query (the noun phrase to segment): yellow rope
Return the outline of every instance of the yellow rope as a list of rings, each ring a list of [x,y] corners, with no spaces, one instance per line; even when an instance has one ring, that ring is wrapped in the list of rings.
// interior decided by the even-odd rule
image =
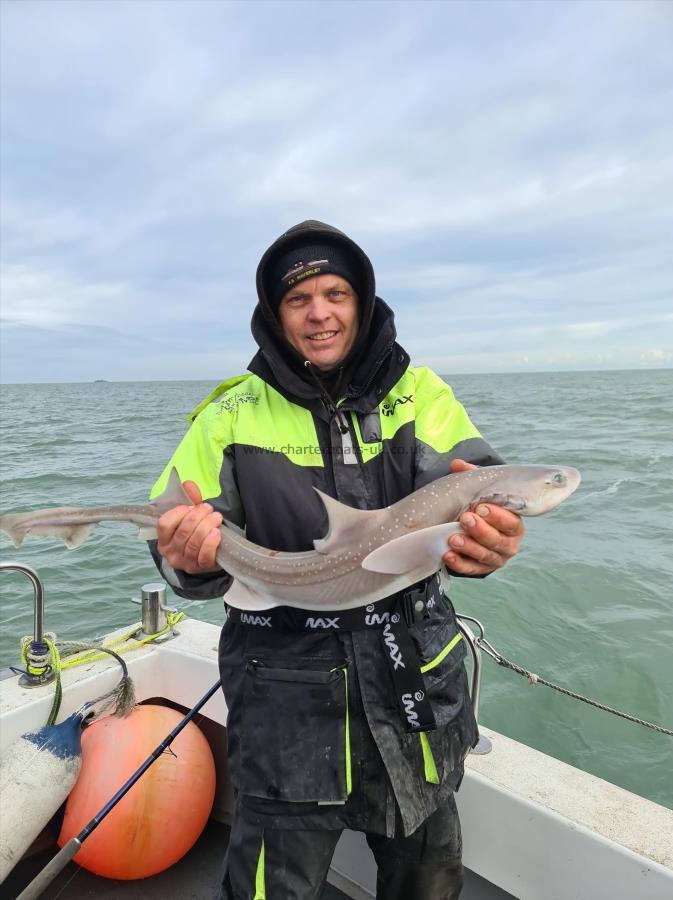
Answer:
[[[21,644],[21,654],[22,660],[28,672],[33,675],[43,675],[50,667],[55,672],[55,693],[51,709],[46,724],[50,726],[54,724],[60,708],[62,697],[61,672],[62,668],[60,653],[54,642],[50,638],[45,635],[43,638],[44,642],[48,647],[50,656],[50,662],[44,665],[31,665],[28,660],[27,654],[32,640],[30,637],[23,637]]]
[[[55,671],[55,694],[51,710],[46,725],[54,725],[61,703],[62,695],[61,672],[65,669],[109,658],[108,654],[95,650],[82,651],[63,661],[55,642],[45,636],[44,641],[50,650],[50,662],[44,666],[36,666],[29,664],[27,654],[33,638],[27,637],[23,638],[21,644],[21,656],[26,669],[32,674],[42,674],[50,667]],[[138,640],[130,640],[138,631],[137,627],[111,641],[103,643],[101,647],[112,649],[119,653],[136,649],[155,640],[168,632],[185,617],[185,612],[173,613],[168,612],[167,617],[167,625],[158,632]]]
[[[52,666],[55,672],[56,685],[55,688],[55,693],[51,709],[46,725],[54,725],[59,711],[62,699],[61,668],[61,660],[59,651],[53,642],[47,638],[44,639],[48,646],[51,654]]]
[[[152,635],[148,635],[141,639],[132,641],[128,640],[139,631],[135,628],[111,641],[105,642],[101,646],[113,649],[118,653],[135,649],[153,641],[167,633],[180,621],[185,617],[184,611],[176,614],[167,613],[167,624],[164,629]],[[107,655],[94,650],[83,651],[62,663],[62,668],[68,668],[87,663],[105,659]]]

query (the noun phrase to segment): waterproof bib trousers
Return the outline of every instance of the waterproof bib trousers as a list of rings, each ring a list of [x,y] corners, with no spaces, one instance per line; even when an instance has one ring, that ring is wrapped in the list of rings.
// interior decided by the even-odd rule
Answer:
[[[243,816],[236,815],[216,895],[217,900],[319,900],[341,830],[271,830],[248,822]],[[376,900],[457,900],[462,889],[461,834],[455,802],[452,795],[443,807],[439,809],[411,835],[389,838],[376,834],[367,834],[366,838],[378,867]]]

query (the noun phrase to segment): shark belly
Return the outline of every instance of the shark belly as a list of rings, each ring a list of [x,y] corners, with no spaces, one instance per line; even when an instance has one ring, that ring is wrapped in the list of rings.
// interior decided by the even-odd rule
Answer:
[[[226,603],[238,609],[251,611],[267,609],[284,605],[311,611],[343,610],[366,606],[407,588],[416,582],[433,574],[437,569],[436,563],[429,572],[428,566],[398,575],[393,575],[371,572],[362,569],[354,570],[321,583],[300,583],[289,585],[281,585],[245,575],[237,576],[224,598]]]

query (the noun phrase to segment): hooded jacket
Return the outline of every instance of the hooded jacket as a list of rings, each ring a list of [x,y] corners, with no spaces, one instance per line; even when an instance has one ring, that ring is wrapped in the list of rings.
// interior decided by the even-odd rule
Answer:
[[[171,468],[199,485],[202,496],[257,544],[292,553],[313,549],[313,540],[326,534],[328,517],[314,487],[353,507],[369,509],[387,506],[448,472],[451,460],[459,457],[483,466],[503,462],[481,436],[447,384],[427,368],[414,368],[397,340],[392,310],[377,296],[371,261],[355,243],[333,227],[312,221],[302,223],[281,236],[262,257],[257,273],[258,304],[252,317],[252,332],[259,346],[246,374],[224,381],[191,413],[189,429],[151,494],[162,491]],[[445,572],[414,588],[410,633],[418,651],[438,729],[426,734],[406,734],[390,688],[390,676],[377,634],[370,632],[276,635],[228,620],[223,629],[219,655],[229,710],[229,754],[232,777],[246,815],[272,827],[345,827],[394,834],[397,807],[406,834],[416,829],[459,784],[465,753],[478,739],[462,661],[465,652],[446,590],[448,579]],[[271,259],[303,243],[342,242],[360,266],[359,333],[340,371],[325,379],[312,372],[285,338],[268,298],[266,279]],[[200,600],[225,594],[232,580],[226,572],[195,576],[173,570],[152,545],[151,549],[161,572],[179,595]],[[316,711],[296,733],[290,725],[306,697],[306,671],[344,672],[346,703],[341,679],[329,681],[335,693],[326,704],[338,712],[327,720]],[[291,743],[276,753],[268,735],[277,733],[274,722]],[[302,755],[301,782],[282,762]],[[295,676],[269,681],[268,671],[295,672]],[[325,759],[325,747],[336,748],[345,759]]]

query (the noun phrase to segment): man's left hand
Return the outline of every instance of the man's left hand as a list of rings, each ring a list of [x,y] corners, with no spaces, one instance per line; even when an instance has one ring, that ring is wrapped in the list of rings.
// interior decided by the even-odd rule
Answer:
[[[463,513],[459,519],[465,534],[453,535],[449,540],[449,549],[443,559],[448,568],[455,574],[477,576],[490,574],[505,565],[509,559],[517,553],[525,530],[521,518],[508,510],[493,504],[480,503],[474,511],[470,510]],[[463,460],[454,460],[451,464],[451,473],[467,471],[477,467]]]

